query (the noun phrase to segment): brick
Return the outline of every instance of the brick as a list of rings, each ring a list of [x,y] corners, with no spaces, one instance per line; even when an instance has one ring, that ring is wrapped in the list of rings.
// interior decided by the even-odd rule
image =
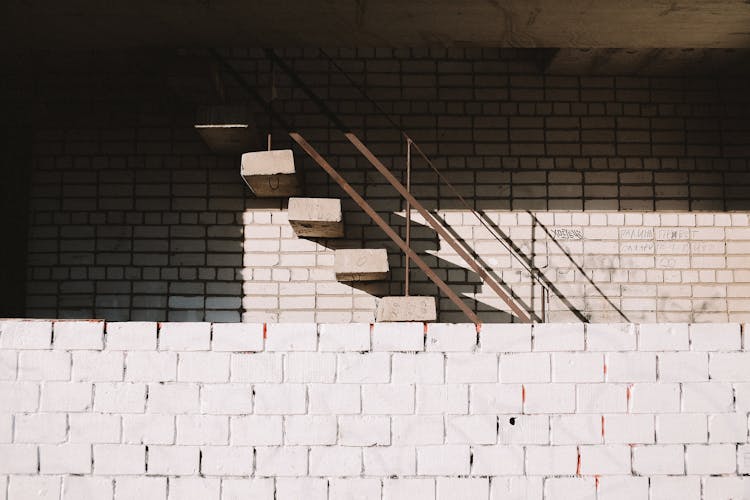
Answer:
[[[262,351],[264,346],[263,333],[263,324],[257,323],[216,323],[212,325],[212,335],[211,348],[215,351],[240,351],[244,352],[255,351]]]
[[[360,475],[362,468],[362,452],[359,448],[339,446],[314,446],[310,448],[309,463],[309,474],[312,476],[333,476],[340,477]]]
[[[231,445],[253,445],[266,446],[281,445],[283,440],[282,417],[278,416],[239,416],[230,418],[231,438]]]
[[[392,374],[391,378],[393,383],[400,384],[418,383],[441,384],[444,380],[444,356],[440,353],[394,353],[392,357]]]
[[[150,413],[167,414],[172,414],[189,413],[198,411],[199,405],[199,390],[198,385],[194,384],[181,383],[177,384],[149,384],[148,391],[147,411]]]
[[[583,324],[571,323],[572,324],[556,323],[541,323],[533,325],[532,333],[533,337],[533,351],[578,351],[584,349],[584,328]]]
[[[630,390],[630,411],[634,413],[672,413],[680,411],[680,385],[672,383],[661,383],[651,384],[645,383],[643,384],[634,384]]]
[[[604,359],[603,355],[595,353],[554,353],[552,356],[552,381],[557,382],[603,382],[604,378]]]
[[[220,480],[216,478],[180,477],[175,478],[169,478],[169,490],[168,500],[219,500],[220,494]]]
[[[661,475],[684,474],[684,455],[683,446],[679,445],[639,445],[632,448],[632,468],[633,472],[639,475]]]
[[[483,324],[479,334],[479,343],[482,352],[527,352],[531,350],[531,325],[521,324]]]
[[[446,385],[416,385],[416,414],[464,414],[468,412],[469,391],[468,386],[460,384],[450,384]]]
[[[113,497],[113,483],[111,479],[107,478],[103,478],[80,476],[68,476],[63,478],[62,495],[62,500],[86,500],[94,498],[106,500],[111,500]]]
[[[285,444],[290,445],[328,445],[335,444],[337,439],[337,421],[335,416],[289,416],[285,418],[284,430]]]
[[[576,399],[575,386],[572,384],[527,384],[523,386],[525,390],[524,413],[574,413],[576,406]]]
[[[497,417],[489,415],[471,415],[467,416],[459,415],[446,417],[445,428],[446,433],[445,435],[446,443],[453,444],[495,444],[497,441]]]
[[[603,441],[602,424],[602,418],[598,415],[555,415],[550,417],[550,442],[554,445],[585,444],[599,444]]]
[[[723,383],[718,383],[708,382],[706,383],[682,383],[682,412],[689,412],[705,413],[712,412],[719,413],[733,411],[734,402],[733,391],[731,385]]]
[[[70,353],[53,351],[21,351],[18,356],[18,376],[19,380],[24,380],[39,381],[46,380],[59,381],[70,380],[71,372],[71,357]]]
[[[517,500],[541,500],[543,496],[543,485],[542,478],[536,477],[494,477],[491,481],[491,485],[490,500],[497,500],[510,499]]]
[[[174,442],[175,428],[175,418],[171,415],[152,415],[124,415],[122,418],[122,442],[128,444],[170,444]]]
[[[372,351],[423,351],[425,348],[425,340],[424,327],[422,323],[400,323],[376,323],[373,327],[371,339],[372,347]]]
[[[631,470],[631,456],[629,446],[622,444],[609,444],[607,445],[586,445],[580,447],[581,463],[580,470],[580,474],[585,475],[621,475],[630,474]]]
[[[575,446],[526,446],[526,474],[531,475],[572,475],[576,473],[578,461],[578,454]]]
[[[675,353],[661,353],[658,355],[659,371],[659,379],[663,382],[699,382],[708,380],[708,357],[707,353],[699,352],[677,352]]]
[[[750,381],[750,352],[743,352],[741,353],[710,353],[708,365],[708,370],[710,374],[710,378],[715,381],[734,382],[743,382]]]
[[[266,351],[315,351],[317,348],[317,326],[313,323],[278,323],[267,325]]]
[[[260,414],[302,414],[306,412],[306,387],[301,384],[286,384],[281,386],[266,384],[259,384],[254,386],[255,396],[255,413]]]
[[[598,480],[597,494],[599,499],[604,500],[649,500],[649,479],[645,477],[617,476],[603,476]]]
[[[106,349],[111,350],[155,350],[157,343],[157,324],[152,322],[106,322]]]
[[[437,500],[449,500],[487,498],[489,494],[489,478],[437,478]]]
[[[653,444],[655,439],[655,424],[653,415],[639,414],[614,414],[604,416],[602,424],[604,441],[608,443],[639,444]]]
[[[397,479],[391,478],[383,479],[383,498],[387,498],[393,500],[434,500],[436,494],[434,478],[403,478]]]
[[[393,416],[392,421],[393,445],[416,445],[443,444],[445,431],[444,424],[442,416]]]
[[[52,323],[45,321],[11,320],[0,321],[0,348],[5,349],[16,349],[20,350],[33,349],[50,349],[52,340]]]
[[[177,429],[176,438],[176,443],[182,445],[227,445],[229,432],[229,418],[225,416],[193,415],[179,415],[176,419],[176,425]]]
[[[59,411],[68,412],[78,412],[87,411],[91,408],[92,402],[92,383],[46,382],[42,386],[40,409],[47,412],[55,412]]]
[[[347,500],[356,498],[363,500],[381,500],[381,480],[374,478],[363,479],[357,478],[345,478],[340,479],[333,479],[329,480],[329,500]]]
[[[369,416],[349,415],[338,417],[338,438],[339,444],[346,446],[362,446],[385,445],[390,444],[391,431],[390,430],[390,418],[385,416]]]
[[[303,498],[314,500],[326,500],[327,496],[327,480],[320,478],[276,478],[276,500],[293,500]]]
[[[0,382],[0,399],[3,403],[4,412],[32,412],[37,410],[39,406],[39,384],[28,382]]]
[[[522,447],[518,446],[476,446],[472,448],[472,475],[482,476],[513,475],[523,475],[524,465],[524,452]]]
[[[282,379],[283,360],[281,354],[255,353],[231,354],[231,381],[236,382],[269,383],[280,383]]]
[[[84,349],[99,350],[103,349],[104,321],[56,321],[53,326],[53,331],[54,345],[55,349],[66,349],[70,350],[79,349]]]
[[[713,444],[709,445],[695,444],[688,444],[686,447],[686,456],[685,458],[687,474],[692,475],[698,474],[709,475],[736,473],[737,469],[736,456],[736,449],[734,445],[726,444]]]
[[[546,353],[519,353],[515,354],[500,354],[500,381],[504,383],[519,383],[550,382],[550,355]]]
[[[503,444],[550,444],[550,429],[549,417],[545,415],[499,415],[498,443]]]
[[[36,474],[38,469],[37,448],[35,445],[18,444],[2,444],[0,447],[0,474]]]
[[[606,370],[605,376],[607,382],[622,383],[626,382],[630,383],[639,382],[656,382],[656,356],[651,353],[625,352],[620,353],[608,353],[605,358]]]
[[[679,323],[659,323],[657,324],[640,324],[638,336],[639,342],[639,350],[648,351],[683,351],[689,349],[689,340],[688,325]]]
[[[117,477],[115,480],[115,500],[135,500],[139,499],[148,500],[166,500],[167,496],[167,478],[159,477]]]
[[[181,352],[179,355],[177,376],[179,381],[190,382],[219,383],[228,381],[230,369],[230,353],[198,352]]]
[[[408,414],[414,412],[415,402],[415,390],[413,385],[397,385],[393,384],[387,385],[378,384],[376,385],[364,385],[362,388],[362,405],[363,413],[370,414]]]
[[[274,483],[273,479],[257,479],[259,478],[247,479],[225,478],[222,481],[222,500],[242,500],[247,498],[251,498],[261,500],[274,500]]]
[[[708,419],[709,443],[742,443],[747,442],[748,430],[748,420],[744,413],[729,413],[725,414],[709,415]]]
[[[13,424],[14,419],[13,415],[9,414],[0,414],[0,443],[11,443],[13,440],[14,425]]]
[[[8,499],[26,499],[47,500],[57,500],[60,496],[61,485],[60,485],[60,477],[30,476],[11,476],[8,485]]]
[[[161,352],[136,351],[128,353],[125,362],[125,380],[136,382],[169,382],[177,380],[177,354],[172,352]]]
[[[441,446],[425,446],[417,447],[417,475],[468,475],[470,470],[470,450],[468,446],[458,445],[445,445]]]
[[[211,323],[183,322],[178,323],[164,323],[160,324],[159,333],[159,350],[185,351],[204,351],[210,349],[211,329]]]
[[[742,498],[747,490],[747,478],[739,477],[708,477],[703,479],[703,498],[706,500],[714,500]]]
[[[137,445],[105,444],[94,444],[93,451],[94,475],[130,475],[143,474],[146,472],[145,467],[146,453],[145,446]]]
[[[251,413],[253,408],[253,393],[251,385],[235,384],[204,384],[201,390],[201,413],[208,414],[227,414],[234,415]]]
[[[221,446],[206,446],[201,449],[201,474],[209,476],[247,476],[251,474],[253,469],[253,447]]]
[[[107,413],[142,413],[145,411],[146,397],[146,385],[141,383],[112,383],[102,382],[96,384],[95,388],[94,405],[94,410],[98,412]]]
[[[352,384],[310,384],[308,387],[309,409],[311,414],[343,414],[360,413],[361,409],[361,395],[360,386]]]
[[[322,353],[292,352],[285,355],[286,365],[285,372],[286,378],[286,382],[327,383],[333,383],[336,371],[336,358],[335,354],[329,353]]]
[[[114,351],[79,351],[72,354],[72,380],[78,382],[117,382],[123,380],[124,368],[124,357],[122,352]]]
[[[493,354],[448,354],[446,365],[446,383],[489,383],[498,381],[498,362],[497,355]]]
[[[43,445],[39,447],[40,471],[41,474],[87,474],[91,473],[91,446],[87,444],[63,444],[61,445]]]
[[[66,441],[67,433],[67,419],[65,414],[53,414],[42,413],[38,414],[19,414],[15,416],[15,443],[61,443]]]
[[[586,332],[587,350],[596,351],[627,351],[636,349],[636,334],[635,325],[631,324],[612,324],[590,323],[586,325]]]
[[[729,323],[725,324],[717,323],[707,323],[703,324],[690,324],[690,341],[691,349],[697,351],[730,351],[739,350],[741,346],[740,324],[734,323]]]
[[[68,415],[70,438],[70,443],[104,443],[111,444],[120,442],[121,428],[121,417],[118,415],[114,415],[91,413],[76,413]]]
[[[349,323],[347,324],[323,324],[319,325],[319,332],[320,351],[340,352],[345,351],[368,351],[370,348],[370,323]]]
[[[293,477],[303,476],[307,474],[308,466],[307,462],[308,458],[307,448],[303,447],[290,447],[260,447],[256,448],[256,475],[261,477],[270,476]]]
[[[12,381],[16,379],[18,364],[18,354],[14,351],[4,351],[0,350],[0,381]]]
[[[390,379],[390,355],[383,353],[345,353],[338,355],[337,380],[341,383],[387,383]]]
[[[477,344],[477,334],[475,325],[471,324],[458,324],[432,323],[426,325],[426,350],[431,351],[456,352],[466,352],[473,351]]]

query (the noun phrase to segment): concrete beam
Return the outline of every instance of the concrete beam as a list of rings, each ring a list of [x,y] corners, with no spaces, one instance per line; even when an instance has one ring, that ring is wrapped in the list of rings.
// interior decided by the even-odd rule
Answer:
[[[294,198],[289,198],[288,211],[288,217],[290,224],[297,235],[303,237],[340,238],[344,236],[344,226],[340,199],[318,198]]]
[[[334,269],[337,280],[342,281],[373,281],[387,279],[389,268],[386,249],[340,249],[335,251],[334,256]]]
[[[436,305],[435,298],[431,296],[392,296],[381,298],[378,302],[376,314],[376,321],[381,322],[425,321],[435,321],[437,317],[436,312]]]
[[[242,155],[241,166],[241,174],[246,183],[257,197],[285,197],[292,196],[302,193],[301,184],[295,168],[294,159],[292,150],[272,150],[246,153]]]

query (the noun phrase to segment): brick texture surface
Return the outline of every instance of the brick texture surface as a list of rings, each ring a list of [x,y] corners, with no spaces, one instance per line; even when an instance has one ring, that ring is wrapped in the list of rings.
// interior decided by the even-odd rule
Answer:
[[[4,320],[0,322],[0,362],[5,374],[0,386],[0,497],[15,500],[31,498],[176,498],[330,499],[571,498],[652,500],[662,498],[747,499],[750,456],[748,425],[750,374],[744,352],[732,336],[746,334],[743,324],[722,324],[709,334],[690,325],[616,324],[575,327],[568,324],[538,326],[496,325],[490,334],[513,341],[522,332],[547,336],[556,329],[562,341],[546,344],[552,352],[517,352],[517,343],[496,344],[490,353],[472,324],[434,324],[415,335],[413,325],[393,325],[388,333],[403,333],[409,342],[376,351],[378,330],[355,324],[348,342],[333,324],[296,324],[293,329],[311,345],[302,353],[291,343],[266,353],[262,341],[246,352],[248,337],[256,329],[222,326],[222,342],[209,344],[195,332],[209,331],[221,324],[163,323],[154,332],[159,339],[167,334],[183,340],[166,350],[135,342],[123,352],[123,331],[139,338],[143,325],[103,324],[103,338],[92,344],[83,322],[79,340],[72,332],[34,350],[19,349],[18,332],[55,331],[60,323],[75,333],[76,322]],[[681,352],[681,342],[657,351],[654,346],[673,338],[671,330],[697,333],[703,341]],[[89,356],[116,354],[119,378],[106,362],[92,363]],[[611,340],[582,344],[565,330]],[[260,360],[251,371],[229,358]],[[608,380],[616,363],[633,365],[631,369],[617,368],[615,380]],[[208,369],[177,368],[193,362]],[[88,382],[78,382],[75,374],[86,373]]]
[[[713,77],[558,76],[542,72],[536,51],[487,49],[383,50],[331,50],[331,56],[416,139],[473,208],[481,210],[489,229],[512,240],[517,250],[509,252],[473,215],[457,203],[422,162],[414,160],[413,193],[475,251],[531,311],[541,315],[544,293],[521,262],[526,262],[550,284],[550,321],[641,322],[688,322],[743,321],[750,319],[750,230],[747,193],[750,188],[750,101],[744,80]],[[28,315],[51,318],[102,318],[113,321],[372,322],[378,297],[401,293],[404,257],[352,202],[344,197],[345,238],[334,243],[297,238],[288,222],[285,199],[255,199],[239,178],[239,157],[214,156],[193,129],[193,108],[145,75],[137,77],[126,75],[59,75],[55,85],[80,97],[69,109],[60,104],[35,136],[27,294]],[[277,72],[275,107],[324,154],[396,229],[404,234],[404,206],[391,188],[320,115],[314,105]],[[400,137],[317,51],[287,50],[279,52],[386,164],[402,175],[406,149]],[[413,245],[444,280],[466,296],[484,323],[509,321],[508,309],[414,212]],[[353,287],[334,280],[334,248],[388,248],[392,280]],[[305,176],[305,196],[342,197],[338,187],[297,148],[294,161]],[[224,53],[251,83],[267,89],[269,69],[259,50],[228,50]],[[438,296],[439,321],[466,321],[462,314],[416,269],[411,294]],[[243,103],[248,97],[226,80],[227,99]],[[275,148],[293,147],[280,132],[274,136]],[[27,346],[45,346],[44,332],[37,333]],[[11,334],[4,345],[17,344]]]

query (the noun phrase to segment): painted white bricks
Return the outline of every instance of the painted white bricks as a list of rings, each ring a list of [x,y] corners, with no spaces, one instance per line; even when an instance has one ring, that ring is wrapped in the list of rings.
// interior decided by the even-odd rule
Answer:
[[[750,466],[748,415],[750,408],[750,361],[738,342],[739,325],[720,325],[718,339],[695,325],[509,325],[483,325],[478,335],[474,325],[390,325],[386,328],[357,323],[350,331],[338,325],[297,324],[280,328],[259,324],[235,325],[181,324],[102,324],[76,338],[79,322],[38,322],[52,326],[32,331],[33,342],[11,334],[8,346],[1,348],[0,415],[0,490],[12,499],[40,491],[58,498],[151,499],[328,498],[516,498],[531,499],[597,496],[602,499],[725,498],[744,494]],[[50,343],[40,338],[51,331]]]

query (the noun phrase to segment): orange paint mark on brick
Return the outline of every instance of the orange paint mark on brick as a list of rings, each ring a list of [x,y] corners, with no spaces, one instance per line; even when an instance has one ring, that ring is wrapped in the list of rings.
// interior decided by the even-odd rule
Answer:
[[[632,384],[631,384],[627,386],[626,395],[628,405],[629,405],[631,398],[631,392]]]
[[[370,323],[370,333],[371,335],[374,331],[374,323]]]
[[[423,331],[426,336],[428,332],[428,323],[424,322],[423,325]]]
[[[263,338],[266,339],[267,337],[267,323],[263,323]]]
[[[525,403],[526,399],[526,394],[525,385],[522,385],[522,403],[526,404]]]
[[[606,377],[607,371],[607,366],[606,359],[603,364],[603,372]]]
[[[475,325],[477,334],[480,334],[481,332],[482,327],[482,323],[476,323]]]
[[[580,449],[577,449],[577,464],[576,475],[579,476],[581,475],[581,460]]]
[[[605,433],[605,417],[606,416],[602,415],[601,420],[601,434],[604,439]]]
[[[597,475],[595,477],[595,486],[598,491],[599,485],[600,477],[601,476]]]

